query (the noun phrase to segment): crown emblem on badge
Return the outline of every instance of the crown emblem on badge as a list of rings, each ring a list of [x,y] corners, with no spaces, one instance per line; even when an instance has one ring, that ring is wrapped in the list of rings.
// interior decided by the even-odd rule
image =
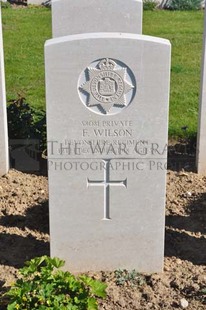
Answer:
[[[116,63],[112,60],[107,58],[105,59],[104,59],[101,61],[100,62],[98,66],[99,66],[100,70],[114,70],[114,69],[116,65]]]
[[[131,101],[132,96],[134,92],[135,87],[127,71],[127,67],[116,63],[113,59],[108,58],[104,58],[96,62],[95,66],[90,66],[84,71],[83,75],[86,81],[80,84],[78,88],[80,93],[80,97],[82,101],[86,106],[86,107],[99,114],[109,115],[118,113],[128,106]],[[82,96],[81,97],[81,93],[85,94],[86,98]],[[79,79],[82,81],[82,77]]]

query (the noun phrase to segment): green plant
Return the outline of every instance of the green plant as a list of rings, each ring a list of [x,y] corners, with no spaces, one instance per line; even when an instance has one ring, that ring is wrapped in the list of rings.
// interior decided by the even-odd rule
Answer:
[[[171,0],[168,5],[168,8],[172,10],[197,10],[201,8],[202,0]]]
[[[45,111],[33,109],[29,104],[25,102],[25,98],[21,97],[15,100],[10,100],[10,103],[7,108],[8,124],[8,134],[10,139],[39,139],[39,148],[43,151],[46,147],[46,116]]]
[[[7,108],[8,122],[8,128],[9,138],[12,139],[20,139],[32,138],[34,134],[33,132],[34,120],[33,116],[34,112],[34,110],[30,107],[28,103],[25,102],[25,98],[21,97],[20,97],[16,100],[10,100],[10,103]]]
[[[129,284],[135,286],[143,285],[145,282],[145,277],[137,272],[136,270],[129,271],[124,269],[124,270],[119,269],[115,271],[116,284],[121,286],[122,285]]]
[[[46,309],[55,310],[94,310],[98,309],[96,297],[105,298],[106,296],[106,284],[93,279],[84,275],[76,277],[69,272],[65,272],[58,269],[64,266],[64,261],[57,258],[52,258],[45,256],[41,257],[35,258],[25,264],[26,266],[19,270],[22,276],[6,294],[10,298],[10,302],[6,310],[32,310],[37,309],[42,310]]]
[[[144,10],[150,10],[151,11],[155,9],[157,5],[158,4],[154,1],[156,0],[144,0],[143,5]]]
[[[7,1],[8,2],[1,2],[1,7],[4,8],[11,8],[11,4]]]

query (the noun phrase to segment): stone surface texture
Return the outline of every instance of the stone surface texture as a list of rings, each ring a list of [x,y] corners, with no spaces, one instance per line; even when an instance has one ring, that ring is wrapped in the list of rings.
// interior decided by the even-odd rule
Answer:
[[[27,0],[27,4],[30,5],[30,4],[35,5],[40,5],[44,2],[46,1],[43,0]]]
[[[196,160],[197,167],[197,171],[198,173],[206,175],[206,15],[205,13],[204,32],[203,50],[202,63],[202,67],[201,88],[200,96],[199,109],[199,121],[197,141],[197,162]]]
[[[54,0],[52,3],[52,23],[53,37],[59,37],[69,35],[84,33],[107,32],[120,32],[142,34],[142,15],[143,5],[141,0],[74,0],[76,1],[68,0]]]

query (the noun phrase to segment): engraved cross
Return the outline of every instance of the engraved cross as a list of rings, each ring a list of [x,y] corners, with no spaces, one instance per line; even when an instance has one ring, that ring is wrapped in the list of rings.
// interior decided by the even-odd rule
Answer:
[[[88,179],[87,180],[87,186],[103,186],[104,188],[104,216],[103,220],[110,220],[110,186],[122,186],[127,188],[127,179],[118,181],[111,181],[110,178],[110,163],[111,159],[107,159],[109,160],[103,160],[104,164],[105,162],[104,171],[104,179],[102,180],[96,180],[92,181]]]

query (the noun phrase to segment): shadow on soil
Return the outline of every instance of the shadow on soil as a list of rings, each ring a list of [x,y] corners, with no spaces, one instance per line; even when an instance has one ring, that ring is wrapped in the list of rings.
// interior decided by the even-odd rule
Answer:
[[[1,233],[0,236],[1,251],[0,252],[0,263],[4,265],[12,266],[18,268],[22,267],[26,261],[38,256],[49,255],[49,242],[45,242],[37,239],[37,238],[30,234],[28,235],[26,231],[27,228],[34,231],[37,231],[41,233],[49,233],[49,224],[48,205],[48,201],[46,201],[41,204],[30,208],[25,215],[6,215],[0,219],[0,225],[7,227],[16,227],[24,231],[26,236],[21,235],[21,236],[14,234]]]
[[[29,235],[25,237],[16,235],[17,234],[7,234],[1,233],[0,236],[1,249],[0,258],[0,262],[5,265],[11,266],[19,268],[19,267],[23,267],[25,261],[29,260],[37,256],[48,255],[49,255],[49,243],[37,239],[31,235]]]
[[[17,227],[21,229],[25,229],[26,228],[40,232],[45,233],[49,233],[49,219],[48,201],[46,201],[38,205],[36,205],[28,209],[25,215],[9,215],[5,214],[5,216],[1,218],[0,219],[0,225],[7,227]]]
[[[194,139],[190,141],[179,142],[174,144],[170,143],[168,147],[168,169],[172,170],[173,171],[180,171],[182,170],[187,171],[196,172],[196,162],[195,164],[196,158],[196,142]]]
[[[189,213],[188,216],[173,216],[171,215],[166,217],[166,227],[165,256],[175,256],[181,259],[190,261],[194,264],[198,265],[202,264],[206,264],[206,238],[202,235],[206,233],[206,192],[205,194],[199,195],[199,197],[188,206]]]

